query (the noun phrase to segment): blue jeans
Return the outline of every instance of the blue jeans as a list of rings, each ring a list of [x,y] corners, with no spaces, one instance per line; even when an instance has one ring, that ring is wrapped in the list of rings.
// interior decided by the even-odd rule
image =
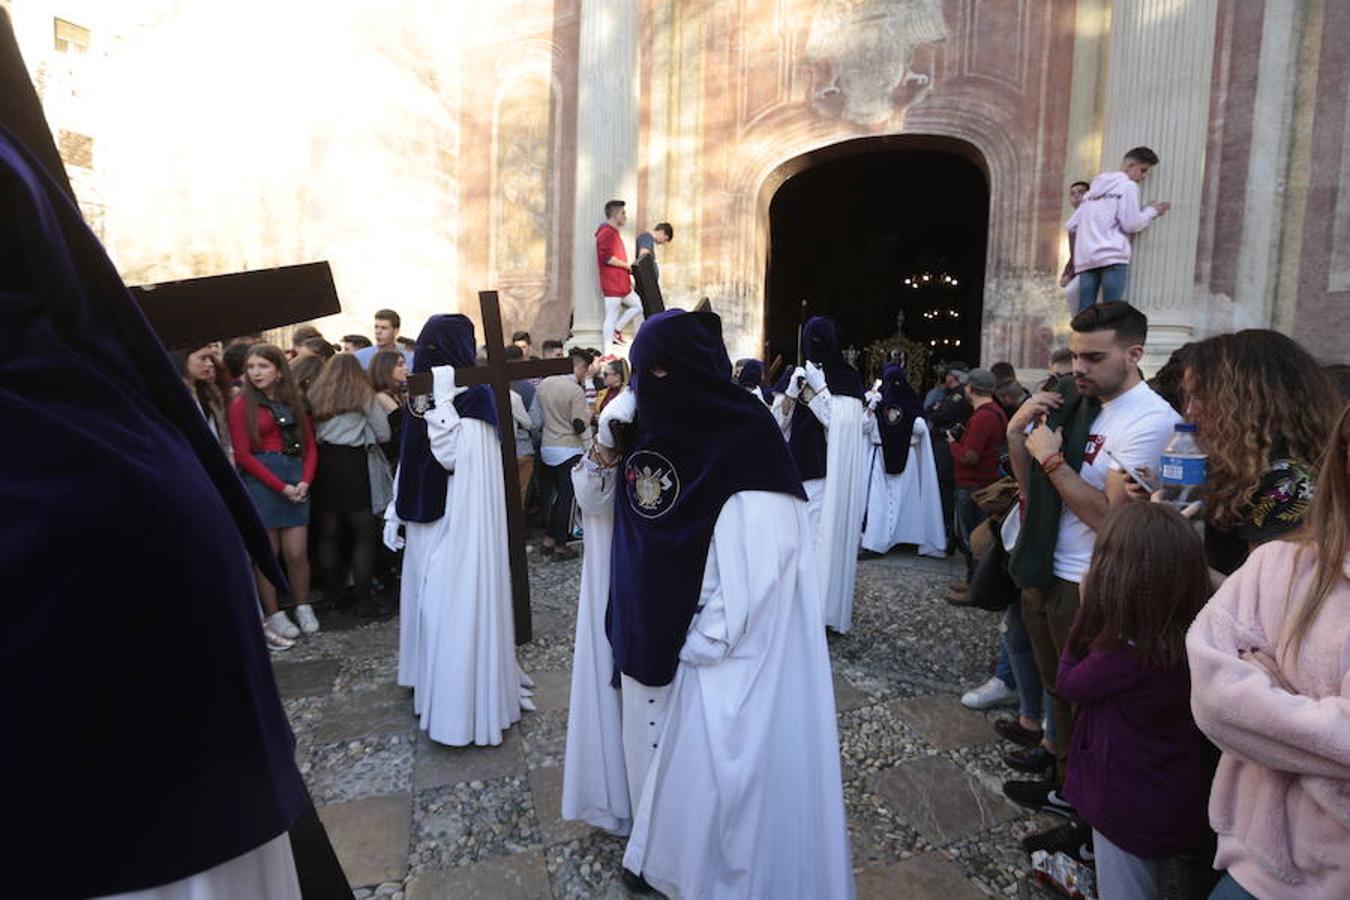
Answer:
[[[1162,885],[1164,860],[1138,857],[1116,846],[1100,832],[1093,828],[1093,847],[1097,880],[1098,896],[1112,900],[1152,900],[1163,896]]]
[[[1029,638],[1022,620],[1020,601],[1009,606],[1005,612],[998,666],[995,671],[1005,683],[1017,689],[1019,694],[1019,714],[1027,718],[1039,721],[1043,713],[1043,692]]]
[[[974,574],[975,562],[970,546],[970,535],[989,516],[973,499],[971,495],[975,489],[956,487],[954,494],[954,511],[955,527],[958,545],[966,561],[966,582],[970,582]]]
[[[1100,290],[1102,303],[1124,300],[1128,277],[1129,264],[1115,264],[1109,266],[1086,270],[1077,274],[1077,287],[1076,310],[1080,312],[1095,304]]]
[[[1255,896],[1242,887],[1230,874],[1226,873],[1209,896],[1209,900],[1256,900]]]

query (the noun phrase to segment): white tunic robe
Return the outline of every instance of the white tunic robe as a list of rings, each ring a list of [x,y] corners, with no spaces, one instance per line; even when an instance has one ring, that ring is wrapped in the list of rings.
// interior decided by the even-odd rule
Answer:
[[[257,900],[301,900],[301,893],[295,866],[289,834],[284,833],[254,849],[205,871],[162,886],[113,895],[106,895],[100,900],[234,900],[245,897]]]
[[[937,557],[946,556],[946,539],[941,500],[932,447],[927,424],[921,417],[915,420],[905,469],[899,475],[886,473],[880,433],[873,412],[867,411],[864,430],[872,448],[866,519],[861,544],[867,550],[884,554],[899,543],[917,545],[919,554]]]
[[[577,504],[582,516],[584,549],[574,651],[562,793],[562,817],[567,820],[579,820],[614,834],[627,835],[631,826],[630,793],[624,753],[620,691],[612,686],[613,658],[605,628],[614,519],[613,508],[617,469],[604,470],[585,457],[574,469],[572,475]]]
[[[866,506],[868,467],[868,450],[863,433],[863,404],[858,398],[833,395],[825,390],[814,397],[808,407],[827,430],[827,472],[822,493],[816,542],[825,625],[841,633],[850,630],[857,564],[857,552]],[[809,497],[813,491],[808,482],[807,490]]]
[[[785,494],[746,491],[730,497],[717,520],[703,580],[700,610],[691,624],[673,684],[625,697],[625,739],[643,740],[653,728],[656,747],[642,747],[647,767],[623,864],[669,897],[705,900],[853,898],[854,887],[843,799],[833,687],[805,504]]]
[[[437,523],[409,524],[405,563],[405,616],[415,606],[415,626],[414,705],[422,727],[435,742],[456,746],[501,744],[503,732],[521,717],[521,673],[516,662],[500,445],[494,428],[478,419],[462,418],[448,402],[425,414],[431,452],[438,462],[453,473],[448,480],[445,513]],[[415,584],[406,585],[411,573]]]
[[[444,554],[449,534],[448,517],[444,516],[430,523],[405,522],[405,543],[401,576],[397,683],[402,686],[415,688],[417,679],[420,611],[420,598],[425,586],[429,561]],[[396,510],[399,477],[395,477],[395,499],[391,501],[387,516]],[[446,509],[453,489],[453,476],[447,486]]]

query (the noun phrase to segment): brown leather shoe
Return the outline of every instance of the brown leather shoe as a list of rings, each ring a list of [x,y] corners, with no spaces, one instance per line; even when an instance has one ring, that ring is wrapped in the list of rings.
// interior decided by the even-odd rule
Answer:
[[[1043,738],[1043,733],[1040,729],[1032,730],[1022,726],[1019,720],[1015,718],[1002,718],[995,721],[994,727],[999,736],[1022,747],[1034,747],[1039,746]]]

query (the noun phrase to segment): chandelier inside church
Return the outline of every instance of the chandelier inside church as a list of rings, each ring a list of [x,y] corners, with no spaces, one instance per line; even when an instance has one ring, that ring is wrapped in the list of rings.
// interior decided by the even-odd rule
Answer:
[[[962,329],[960,303],[963,298],[959,291],[960,279],[939,266],[915,272],[903,278],[901,284],[907,295],[905,305],[909,319],[924,326],[916,330],[923,332],[917,339],[933,348],[956,348],[962,345],[960,336]]]

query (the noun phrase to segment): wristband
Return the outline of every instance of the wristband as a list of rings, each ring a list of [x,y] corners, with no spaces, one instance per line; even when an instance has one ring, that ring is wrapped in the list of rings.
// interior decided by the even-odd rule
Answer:
[[[1062,453],[1056,452],[1048,457],[1040,463],[1043,472],[1048,476],[1054,471],[1063,465],[1065,461]]]

